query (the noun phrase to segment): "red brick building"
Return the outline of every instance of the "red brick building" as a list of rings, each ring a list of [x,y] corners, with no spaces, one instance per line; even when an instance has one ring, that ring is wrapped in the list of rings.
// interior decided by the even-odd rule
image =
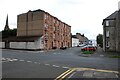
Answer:
[[[48,50],[54,48],[67,47],[71,47],[71,26],[70,26],[67,24],[63,22],[57,18],[42,10],[36,10],[34,11],[29,11],[26,13],[25,13],[18,15],[17,20],[17,36],[38,36],[43,35],[43,45],[44,49]]]

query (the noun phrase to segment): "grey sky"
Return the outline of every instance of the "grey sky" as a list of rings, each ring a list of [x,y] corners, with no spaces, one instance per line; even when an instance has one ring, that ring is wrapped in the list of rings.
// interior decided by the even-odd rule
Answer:
[[[17,16],[18,14],[25,13],[30,10],[34,10],[41,9],[47,12],[48,12],[52,15],[58,18],[64,22],[72,26],[72,33],[74,34],[78,32],[85,35],[86,36],[90,39],[96,39],[96,35],[100,33],[102,33],[102,20],[108,16],[115,11],[118,10],[118,1],[120,0],[1,0],[0,3],[0,30],[3,30],[5,25],[5,22],[7,14],[8,14],[9,20],[9,24],[10,28],[17,28]]]

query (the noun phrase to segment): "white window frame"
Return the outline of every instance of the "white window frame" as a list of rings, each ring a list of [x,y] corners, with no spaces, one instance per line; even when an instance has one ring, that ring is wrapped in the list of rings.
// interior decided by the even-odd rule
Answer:
[[[105,23],[106,26],[109,26],[109,22],[108,19]]]
[[[110,36],[110,32],[108,31],[106,31],[106,37],[109,37]]]

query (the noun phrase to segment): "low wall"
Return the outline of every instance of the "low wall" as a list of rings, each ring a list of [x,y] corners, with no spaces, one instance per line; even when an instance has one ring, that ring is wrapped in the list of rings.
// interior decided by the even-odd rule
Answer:
[[[17,49],[41,49],[39,45],[41,45],[35,42],[10,42],[10,48]]]
[[[5,48],[5,42],[0,42],[0,48]]]

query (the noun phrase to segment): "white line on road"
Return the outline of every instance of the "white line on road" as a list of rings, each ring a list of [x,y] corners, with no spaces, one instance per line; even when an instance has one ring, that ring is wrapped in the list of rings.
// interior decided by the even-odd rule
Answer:
[[[12,59],[13,61],[17,61],[19,59]]]
[[[21,61],[25,61],[23,60],[18,60]]]
[[[2,58],[2,60],[7,60],[4,58]]]
[[[77,72],[74,72],[68,77],[69,79],[72,78],[72,76]]]
[[[50,64],[45,64],[46,66],[50,66]]]
[[[55,54],[57,53],[52,53]]]
[[[61,68],[69,69],[69,67],[64,67],[64,66]]]
[[[54,65],[51,66],[55,67],[59,67],[60,66]]]
[[[9,60],[7,61],[15,61],[11,59]]]
[[[29,62],[33,62],[31,61],[26,61]]]

